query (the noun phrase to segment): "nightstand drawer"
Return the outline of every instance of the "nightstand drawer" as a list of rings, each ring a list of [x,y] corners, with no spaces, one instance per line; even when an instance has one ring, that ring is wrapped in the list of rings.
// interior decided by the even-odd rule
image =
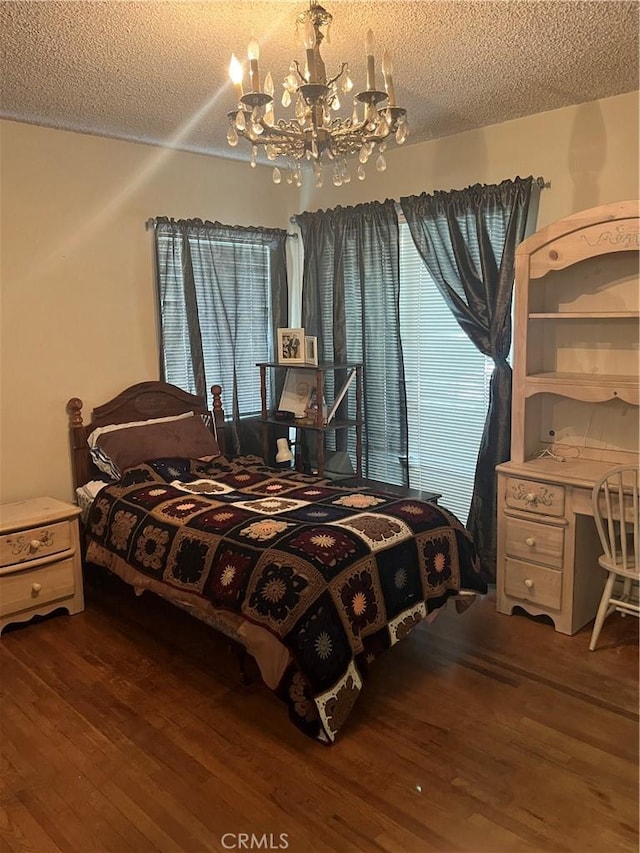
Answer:
[[[564,545],[564,528],[556,526],[527,521],[506,516],[506,544],[505,548],[507,555],[558,569],[562,568]]]
[[[563,486],[513,478],[507,478],[505,498],[506,505],[511,508],[557,517],[564,516],[565,495]]]
[[[41,558],[48,555],[58,553],[69,549],[72,543],[71,526],[69,520],[6,534],[0,537],[0,566],[7,566]]]
[[[562,596],[562,572],[507,558],[505,561],[504,590],[507,595],[545,607],[560,611]]]
[[[75,590],[74,575],[74,558],[59,561],[31,570],[27,569],[3,576],[0,588],[0,616],[11,615],[62,599],[68,598],[74,595]]]

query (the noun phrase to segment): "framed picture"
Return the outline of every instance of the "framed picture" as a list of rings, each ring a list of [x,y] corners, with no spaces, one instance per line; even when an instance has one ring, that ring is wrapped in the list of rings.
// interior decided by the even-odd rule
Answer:
[[[318,362],[317,337],[305,336],[304,340],[305,354],[305,364],[310,365],[317,366]]]
[[[315,385],[315,376],[311,371],[291,369],[287,371],[279,405],[280,410],[293,412],[296,418],[300,418],[305,417]]]
[[[305,336],[303,328],[279,328],[277,331],[277,363],[287,365],[305,364]]]

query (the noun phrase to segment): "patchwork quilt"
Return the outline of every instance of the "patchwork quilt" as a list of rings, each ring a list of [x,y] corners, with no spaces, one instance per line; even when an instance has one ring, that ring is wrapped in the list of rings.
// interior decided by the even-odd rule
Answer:
[[[362,488],[349,488],[292,471],[274,472],[254,458],[230,461],[220,457],[210,462],[180,459],[159,459],[128,469],[118,483],[104,487],[93,502],[87,521],[88,559],[100,563],[100,554],[122,561],[139,575],[155,580],[177,597],[185,591],[219,610],[232,612],[271,633],[289,651],[289,662],[275,690],[287,704],[292,721],[307,734],[329,744],[334,741],[361,691],[369,663],[409,633],[426,616],[443,605],[449,596],[487,592],[470,534],[453,515],[439,505]]]

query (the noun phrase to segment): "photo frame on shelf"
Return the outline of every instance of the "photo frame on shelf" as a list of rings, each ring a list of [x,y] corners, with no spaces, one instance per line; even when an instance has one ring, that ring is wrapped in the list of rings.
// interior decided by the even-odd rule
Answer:
[[[305,365],[305,334],[303,328],[277,328],[277,362],[281,365]]]
[[[313,366],[318,366],[318,360],[317,337],[311,336],[304,336],[305,360],[305,364]]]
[[[298,370],[294,368],[287,371],[279,404],[279,410],[293,412],[296,418],[302,418],[306,416],[306,411],[309,405],[314,387],[314,382],[315,378],[312,371]]]

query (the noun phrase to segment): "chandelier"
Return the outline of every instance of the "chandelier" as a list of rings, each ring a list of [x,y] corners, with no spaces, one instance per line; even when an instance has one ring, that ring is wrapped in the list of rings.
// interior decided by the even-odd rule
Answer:
[[[259,147],[263,145],[267,160],[278,161],[273,170],[273,182],[279,184],[285,178],[287,183],[302,186],[302,166],[306,161],[311,164],[316,186],[323,187],[325,166],[330,168],[333,185],[338,186],[352,181],[346,158],[358,156],[357,178],[365,179],[365,165],[373,155],[376,169],[381,172],[387,168],[384,153],[390,137],[402,145],[408,134],[406,110],[396,105],[391,56],[384,50],[382,64],[385,92],[376,88],[373,32],[368,30],[365,41],[367,73],[366,89],[352,96],[353,84],[347,63],[343,62],[335,76],[329,78],[319,49],[326,34],[329,43],[332,15],[315,0],[310,0],[309,8],[297,16],[296,31],[307,51],[304,69],[294,58],[283,83],[282,107],[293,106],[294,117],[276,119],[274,111],[274,82],[270,71],[261,82],[259,67],[259,45],[253,37],[248,44],[249,91],[243,89],[243,65],[233,54],[228,71],[235,88],[237,108],[227,114],[230,123],[227,135],[228,145],[237,146],[240,136],[251,144],[251,167],[255,168]],[[341,108],[339,89],[345,98],[353,98],[353,113],[347,119],[333,115]]]

